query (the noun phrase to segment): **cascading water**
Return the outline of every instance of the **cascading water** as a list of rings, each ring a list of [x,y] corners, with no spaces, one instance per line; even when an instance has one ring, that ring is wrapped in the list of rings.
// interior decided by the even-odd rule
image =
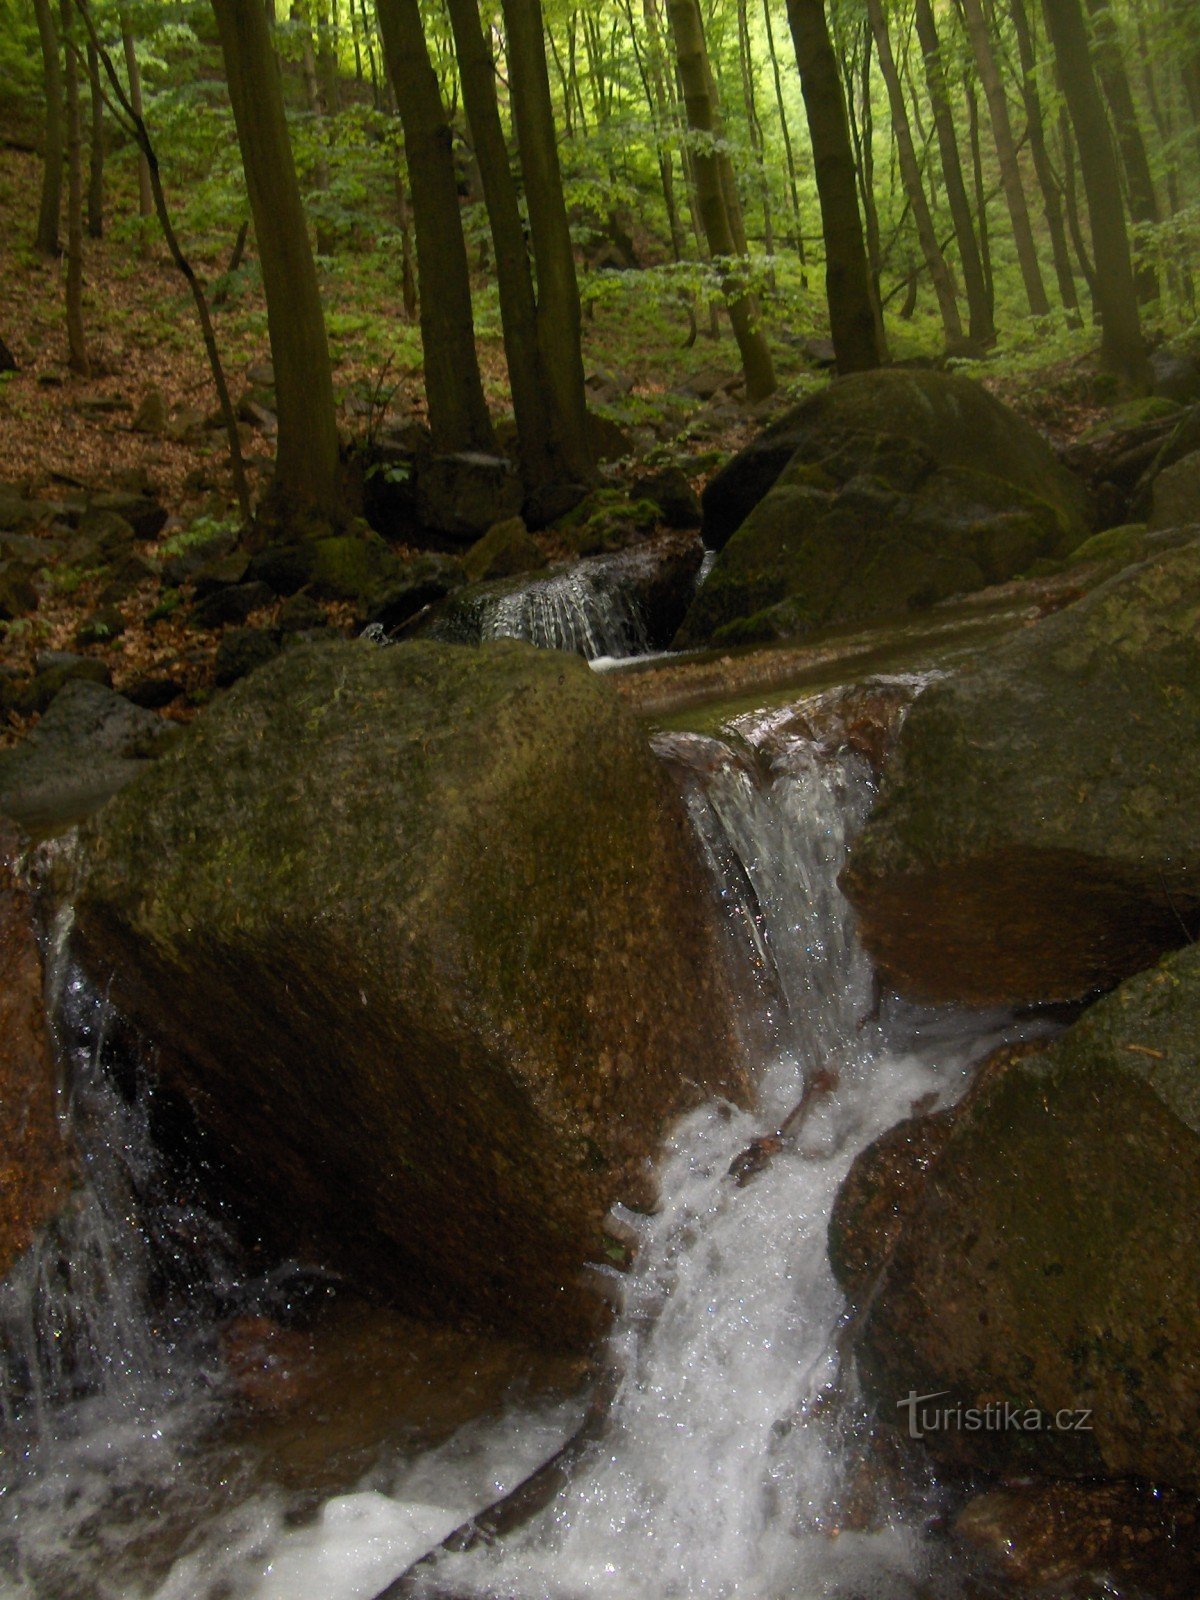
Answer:
[[[539,647],[576,653],[590,660],[603,657],[627,657],[647,650],[646,632],[637,608],[612,581],[605,566],[584,562],[573,569],[529,582],[515,591],[482,599],[477,603],[476,618],[480,640],[510,637],[522,639]]]
[[[621,1305],[607,1352],[618,1379],[607,1431],[556,1502],[496,1546],[438,1559],[425,1579],[441,1592],[519,1597],[868,1596],[955,1593],[956,1577],[939,1573],[921,1529],[876,1492],[862,1453],[863,1418],[837,1351],[844,1306],[827,1264],[826,1225],[835,1194],[857,1150],[921,1102],[954,1099],[977,1058],[1004,1033],[1005,1019],[880,1005],[836,877],[870,799],[869,771],[858,756],[832,759],[778,716],[741,719],[728,742],[691,735],[662,736],[658,750],[677,775],[729,927],[731,959],[744,975],[744,1036],[762,1060],[755,1110],[709,1104],[676,1127],[661,1167],[661,1204],[654,1216],[620,1215],[639,1243],[633,1270],[611,1278]],[[291,1526],[296,1503],[240,1473],[226,1448],[207,1455],[196,1445],[227,1401],[197,1322],[224,1270],[219,1232],[185,1209],[157,1243],[123,1220],[154,1182],[141,1099],[105,1071],[100,1003],[67,967],[59,1016],[79,1011],[66,1046],[77,1100],[91,1095],[105,1144],[119,1153],[113,1181],[93,1177],[78,1216],[95,1216],[71,1243],[69,1302],[93,1306],[81,1341],[99,1365],[90,1373],[79,1351],[58,1370],[29,1345],[31,1321],[10,1298],[0,1310],[13,1394],[28,1396],[9,1417],[0,1483],[1,1600],[284,1600],[343,1600],[376,1594],[392,1576],[531,1470],[576,1425],[577,1405],[521,1410],[471,1426],[439,1449],[402,1453]],[[779,1126],[815,1072],[837,1086],[814,1102],[800,1135],[743,1187],[728,1174],[753,1137]],[[147,1294],[146,1282],[185,1240],[200,1238],[207,1265],[189,1268],[190,1294]],[[177,1532],[159,1545],[147,1532],[167,1508]],[[54,1333],[66,1314],[48,1302],[32,1321]],[[34,1370],[53,1374],[32,1400]],[[34,1283],[11,1293],[37,1305]],[[88,1541],[112,1547],[94,1559]]]

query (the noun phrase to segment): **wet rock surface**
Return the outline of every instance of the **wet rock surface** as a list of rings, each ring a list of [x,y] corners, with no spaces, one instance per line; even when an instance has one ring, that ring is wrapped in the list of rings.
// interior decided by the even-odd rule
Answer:
[[[613,1199],[645,1197],[648,1162],[666,1118],[716,1088],[742,1093],[719,962],[683,813],[635,724],[583,663],[505,641],[473,651],[415,643],[378,651],[365,643],[296,647],[231,691],[143,781],[113,803],[85,837],[89,867],[77,900],[77,925],[89,966],[113,974],[115,996],[165,1049],[171,1072],[235,1172],[239,1199],[278,1246],[324,1262],[380,1295],[428,1310],[469,1311],[569,1342],[594,1325],[594,1307],[578,1278],[585,1261],[605,1259],[599,1224]]]
[[[1066,609],[996,645],[962,671],[930,686],[910,711],[879,797],[842,878],[885,982],[920,998],[980,1004],[1077,1000],[1110,986],[1196,934],[1200,907],[1195,819],[1200,802],[1194,754],[1200,734],[1200,542],[1194,540],[1120,573]]]
[[[902,1124],[861,1154],[840,1194],[831,1227],[831,1261],[863,1316],[855,1339],[859,1366],[884,1418],[907,1428],[906,1397],[926,1396],[913,1431],[935,1455],[995,1471],[1145,1479],[1194,1492],[1200,1485],[1196,1423],[1200,1410],[1200,1283],[1194,1267],[1193,1220],[1200,1202],[1200,948],[1191,946],[1117,988],[1049,1046],[1000,1051],[959,1107],[928,1120]],[[969,1409],[991,1421],[963,1421]]]
[[[0,1279],[8,1273],[15,1260],[64,1206],[72,1186],[73,1172],[69,1149],[57,1117],[56,1071],[51,1057],[44,1014],[42,964],[31,921],[30,899],[18,873],[20,839],[10,824],[0,819]]]

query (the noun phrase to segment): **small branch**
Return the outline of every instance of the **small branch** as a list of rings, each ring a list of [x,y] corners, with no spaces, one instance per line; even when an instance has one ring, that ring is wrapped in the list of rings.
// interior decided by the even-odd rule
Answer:
[[[183,253],[171,221],[162,184],[157,157],[144,120],[135,110],[124,90],[111,57],[100,40],[85,0],[74,1],[106,73],[125,119],[127,130],[134,138],[147,162],[156,214],[174,264],[187,281],[196,306],[206,351],[212,371],[227,435],[231,465],[240,512],[247,524],[252,516],[249,491],[236,417],[227,385],[205,294],[189,262]],[[101,96],[116,121],[123,120],[101,87]]]

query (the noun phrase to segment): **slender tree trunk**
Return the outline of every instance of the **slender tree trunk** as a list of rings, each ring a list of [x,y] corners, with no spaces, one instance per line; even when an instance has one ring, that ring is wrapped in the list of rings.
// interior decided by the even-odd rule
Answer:
[[[91,365],[87,351],[82,309],[84,211],[83,201],[82,146],[82,116],[80,98],[79,67],[80,57],[74,41],[73,17],[74,7],[73,0],[60,0],[60,28],[64,49],[67,140],[68,200],[68,234],[65,296],[70,370],[83,378],[91,377]]]
[[[1079,202],[1076,172],[1075,144],[1068,109],[1062,104],[1059,117],[1059,135],[1063,158],[1064,208],[1071,241],[1081,273],[1087,285],[1094,315],[1096,308],[1095,268],[1090,258],[1084,237]]]
[[[87,194],[87,230],[90,237],[97,239],[103,238],[105,135],[99,61],[95,47],[89,41],[87,47],[87,59],[90,99],[90,114],[89,180]]]
[[[595,473],[587,415],[581,340],[581,312],[574,256],[563,192],[546,57],[541,5],[535,0],[503,0],[513,113],[524,181],[536,275],[538,346],[550,413],[556,429],[555,448],[560,469],[585,482]]]
[[[872,103],[872,70],[873,48],[869,24],[865,22],[856,30],[854,46],[842,50],[845,103],[857,175],[859,200],[861,205],[872,300],[877,322],[881,326],[881,285],[883,266],[883,255],[879,214],[875,193],[874,137]]]
[[[367,8],[367,0],[358,0],[362,37],[367,59],[372,91],[372,101],[376,112],[382,108],[382,96],[376,57],[374,20]],[[356,0],[350,0],[353,9]]]
[[[807,289],[808,285],[806,250],[803,227],[803,219],[798,187],[797,168],[789,123],[786,110],[781,73],[775,41],[774,28],[771,11],[771,0],[762,0],[765,31],[774,84],[776,102],[785,154],[793,221],[792,247],[796,250],[801,267],[801,287]]]
[[[933,285],[947,342],[951,347],[962,341],[963,332],[956,300],[925,193],[912,136],[905,99],[890,40],[881,0],[867,0],[868,14],[889,99],[893,127],[904,185],[911,209],[923,257]]]
[[[963,176],[959,146],[946,81],[940,42],[930,0],[916,0],[915,21],[923,57],[925,79],[937,136],[943,176],[963,273],[963,281],[968,304],[969,337],[983,348],[994,343],[996,337],[991,308]]]
[[[771,194],[765,163],[763,131],[758,112],[754,78],[754,68],[748,14],[748,0],[738,0],[739,57],[741,70],[744,108],[746,117],[763,215],[764,245],[768,256],[773,257],[775,250]],[[774,288],[774,272],[771,268],[771,287]]]
[[[1060,190],[1052,168],[1046,144],[1044,120],[1037,80],[1037,64],[1032,32],[1023,0],[1010,0],[1010,9],[1016,34],[1022,74],[1022,90],[1026,111],[1030,147],[1043,200],[1045,216],[1050,237],[1059,292],[1070,326],[1079,327],[1081,321],[1063,220]]]
[[[529,488],[548,483],[561,475],[556,463],[551,420],[538,348],[537,305],[517,194],[512,175],[496,97],[495,63],[481,24],[477,0],[448,0],[465,107],[476,152],[494,247],[504,341],[524,476]]]
[[[317,0],[315,16],[317,55],[317,69],[321,86],[321,97],[326,115],[334,115],[339,111],[341,100],[337,53],[336,6],[331,20],[329,7],[325,0]]]
[[[1096,296],[1102,324],[1101,358],[1105,366],[1134,388],[1148,387],[1149,369],[1139,322],[1136,289],[1122,202],[1117,162],[1089,53],[1087,31],[1080,0],[1043,0],[1043,7],[1066,103],[1075,129],[1090,220],[1096,270]]]
[[[152,259],[154,254],[153,222],[155,209],[149,164],[144,151],[138,150],[138,185],[140,228],[140,254],[144,260]],[[137,118],[143,118],[143,100],[140,68],[137,57],[135,39],[130,25],[127,11],[123,7],[120,17],[123,52],[129,86],[130,103]]]
[[[1145,16],[1140,4],[1136,7],[1140,61],[1146,98],[1157,133],[1163,157],[1169,209],[1173,224],[1173,248],[1169,266],[1171,289],[1194,316],[1196,307],[1195,287],[1185,240],[1179,221],[1183,207],[1179,168],[1175,145],[1175,131],[1170,107],[1160,93],[1153,63]]]
[[[879,367],[886,357],[872,294],[855,185],[855,169],[844,102],[823,0],[788,0],[788,12],[809,126],[826,253],[826,284],[832,336],[839,371],[844,374]]]
[[[1029,218],[1004,87],[995,58],[990,31],[981,0],[962,0],[969,38],[989,108],[997,157],[1024,286],[1031,312],[1037,316],[1048,316],[1049,308]]]
[[[420,317],[429,418],[437,448],[446,451],[493,447],[493,435],[476,354],[468,262],[460,215],[453,157],[453,133],[429,56],[417,0],[377,0],[386,61],[401,117],[413,208],[420,290]]]
[[[700,12],[696,0],[668,0],[668,8],[689,126],[702,140],[693,152],[700,214],[708,243],[721,273],[727,306],[740,353],[749,398],[756,401],[773,393],[776,385],[771,354],[760,326],[757,300],[746,291],[743,276],[732,263],[738,253],[719,158],[713,143],[719,134],[719,123]]]
[[[1121,42],[1109,0],[1086,0],[1092,22],[1093,58],[1098,79],[1111,114],[1111,121],[1126,180],[1129,210],[1133,221],[1148,228],[1157,228],[1161,216],[1145,145],[1124,60]],[[1158,276],[1153,260],[1147,257],[1136,266],[1135,276],[1140,304],[1151,304],[1158,299]]]
[[[243,162],[265,292],[278,406],[277,456],[270,498],[272,512],[282,524],[301,524],[310,517],[336,522],[339,511],[339,461],[332,374],[316,271],[287,128],[280,77],[265,8],[235,0],[212,0]]]
[[[654,58],[654,35],[647,27],[648,48],[644,52],[638,41],[638,31],[631,0],[623,0],[629,31],[654,133],[656,155],[672,247],[673,260],[677,263],[684,258],[684,235],[675,194],[673,158],[667,135],[669,116],[663,85],[661,61]]]
[[[979,108],[973,84],[968,81],[963,86],[968,115],[968,126],[972,165],[972,179],[975,201],[981,268],[983,272],[989,321],[994,319],[995,294],[988,211],[989,198],[984,173]]]
[[[43,64],[43,77],[46,106],[42,185],[35,248],[46,257],[57,257],[60,253],[59,226],[63,169],[66,141],[63,101],[63,74],[58,35],[50,0],[34,0]]]

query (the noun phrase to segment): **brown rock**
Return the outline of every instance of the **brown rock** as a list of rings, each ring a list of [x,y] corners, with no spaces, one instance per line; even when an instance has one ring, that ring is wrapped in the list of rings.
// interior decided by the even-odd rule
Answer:
[[[16,871],[17,837],[11,825],[0,820],[0,1278],[7,1274],[17,1256],[30,1246],[39,1230],[59,1212],[70,1186],[70,1162],[56,1113],[55,1078],[48,1047],[43,1008],[41,959],[30,923],[28,897]]]

